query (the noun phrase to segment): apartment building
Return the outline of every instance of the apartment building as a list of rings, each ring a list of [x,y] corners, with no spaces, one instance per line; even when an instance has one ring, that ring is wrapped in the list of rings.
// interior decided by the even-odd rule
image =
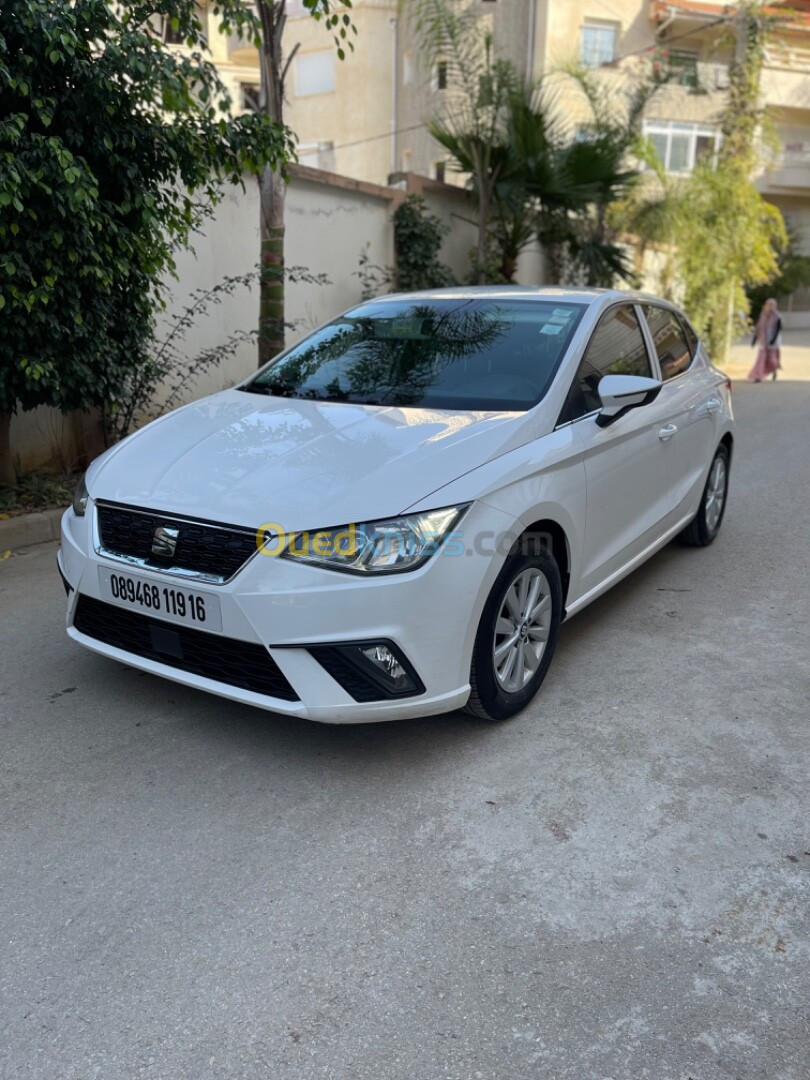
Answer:
[[[595,71],[609,94],[635,79],[638,68],[650,63],[666,64],[671,77],[647,105],[643,126],[669,172],[687,174],[701,155],[712,152],[719,144],[718,118],[726,99],[730,68],[737,46],[737,4],[690,0],[542,0],[535,41],[534,72],[550,71],[570,57],[573,43],[580,61]],[[778,206],[810,254],[810,0],[791,0],[790,4],[773,4],[767,12],[784,16],[773,26],[762,78],[762,93],[767,119],[756,182],[766,198]],[[573,111],[580,107],[572,94],[569,100]]]
[[[537,77],[575,60],[593,69],[608,93],[620,92],[650,63],[666,64],[672,77],[648,105],[643,126],[670,172],[688,173],[700,155],[712,151],[719,142],[718,116],[725,100],[736,42],[736,4],[705,0],[467,0],[492,32],[496,50],[520,71]],[[355,48],[342,63],[336,56],[330,32],[308,15],[301,0],[287,0],[286,52],[292,57],[287,82],[286,119],[298,136],[301,163],[384,185],[397,173],[412,172],[457,183],[441,146],[429,136],[425,120],[442,112],[455,90],[449,64],[428,60],[406,5],[393,0],[354,0]],[[757,182],[765,196],[780,208],[810,253],[810,0],[775,2],[768,11],[785,13],[768,46],[762,85],[770,129],[776,136],[774,148],[763,150]],[[255,107],[260,92],[257,51],[237,38],[217,34],[212,16],[210,42],[216,63],[239,108]],[[586,113],[573,87],[561,99],[573,125]]]

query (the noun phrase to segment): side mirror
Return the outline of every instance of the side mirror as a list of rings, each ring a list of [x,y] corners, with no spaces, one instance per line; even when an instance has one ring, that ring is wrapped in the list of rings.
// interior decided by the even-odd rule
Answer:
[[[651,403],[658,395],[663,384],[658,380],[640,376],[615,374],[602,377],[598,385],[598,391],[602,404],[602,409],[596,418],[597,425],[601,427],[609,426],[630,410]]]

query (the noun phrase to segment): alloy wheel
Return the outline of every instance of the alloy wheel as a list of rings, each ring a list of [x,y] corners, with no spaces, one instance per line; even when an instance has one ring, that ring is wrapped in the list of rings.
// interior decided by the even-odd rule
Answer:
[[[726,491],[726,468],[724,459],[718,455],[713,463],[706,490],[704,510],[706,525],[710,532],[714,532],[718,525],[722,513]]]
[[[544,573],[535,567],[529,567],[518,574],[506,591],[495,625],[492,655],[495,674],[498,683],[507,693],[514,693],[523,689],[539,667],[549,635],[552,607],[549,583]]]

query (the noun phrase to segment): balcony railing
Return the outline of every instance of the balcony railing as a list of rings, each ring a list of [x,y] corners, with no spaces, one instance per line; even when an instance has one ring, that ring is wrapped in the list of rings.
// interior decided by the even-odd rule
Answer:
[[[792,142],[787,140],[777,156],[765,166],[762,180],[766,190],[778,192],[787,190],[804,191],[810,187],[810,142],[806,141]]]
[[[766,46],[764,58],[766,68],[781,68],[793,72],[810,73],[810,50],[791,47],[783,43],[774,41]]]
[[[780,166],[793,168],[803,166],[810,167],[810,142],[790,142],[784,144],[783,148],[777,158],[776,165]],[[810,184],[810,173],[808,173],[808,184]]]
[[[684,88],[695,94],[703,94],[726,91],[730,85],[729,66],[723,63],[687,59],[682,56],[673,55],[669,59],[667,68],[668,85]]]

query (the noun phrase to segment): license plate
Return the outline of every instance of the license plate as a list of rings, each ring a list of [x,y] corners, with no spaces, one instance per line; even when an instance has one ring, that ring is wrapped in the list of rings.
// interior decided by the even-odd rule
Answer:
[[[99,567],[99,580],[102,598],[108,602],[140,613],[203,630],[222,631],[222,624],[219,598],[208,593],[171,584],[158,583],[128,574]]]

